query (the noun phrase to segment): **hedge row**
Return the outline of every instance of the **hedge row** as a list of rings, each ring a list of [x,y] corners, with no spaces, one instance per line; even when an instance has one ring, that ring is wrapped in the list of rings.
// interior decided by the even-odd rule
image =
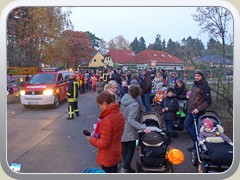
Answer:
[[[17,75],[25,75],[27,74],[32,75],[40,71],[40,67],[7,67],[7,72],[8,74]]]

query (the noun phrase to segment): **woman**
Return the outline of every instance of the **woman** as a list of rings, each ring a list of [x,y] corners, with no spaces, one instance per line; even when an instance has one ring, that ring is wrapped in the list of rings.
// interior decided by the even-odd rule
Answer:
[[[100,114],[94,134],[85,137],[89,140],[92,145],[98,148],[97,158],[97,162],[106,173],[117,173],[117,166],[121,159],[122,148],[121,143],[121,138],[123,133],[124,125],[124,119],[123,115],[120,111],[118,103],[114,103],[113,95],[107,92],[101,92],[96,98],[96,102],[99,106],[101,110],[101,114]]]
[[[179,100],[185,100],[187,99],[187,95],[186,97],[188,91],[185,85],[185,84],[182,79],[178,78],[175,82],[174,91],[175,92],[174,96]]]
[[[138,139],[138,135],[137,130],[142,130],[146,133],[148,133],[152,131],[148,128],[147,128],[145,124],[141,124],[138,122],[139,114],[139,104],[137,100],[137,98],[140,94],[140,90],[139,86],[133,85],[131,85],[129,89],[129,93],[124,95],[121,101],[121,111],[123,112],[125,120],[124,130],[123,135],[121,140],[122,142],[122,152],[123,166],[121,170],[122,173],[131,173],[135,172],[131,167],[131,162],[135,151],[136,141]]]
[[[163,85],[163,78],[160,72],[156,72],[156,74],[153,80],[152,81],[152,90],[154,93],[154,94],[159,91],[160,91],[160,89]]]
[[[115,101],[119,100],[116,94],[117,92],[118,84],[115,80],[111,80],[105,85],[104,90],[105,91],[106,91],[113,95],[114,95],[115,99],[114,98]]]

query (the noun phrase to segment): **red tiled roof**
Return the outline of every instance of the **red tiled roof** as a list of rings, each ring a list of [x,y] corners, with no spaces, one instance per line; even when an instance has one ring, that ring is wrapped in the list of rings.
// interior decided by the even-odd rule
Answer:
[[[113,63],[117,63],[116,62],[121,64],[125,64],[132,63],[131,58],[132,58],[136,55],[135,54],[132,50],[111,50],[104,56],[111,56]]]
[[[135,55],[135,53],[131,50],[111,50],[104,56],[111,56],[113,63],[128,64],[147,64],[152,62],[153,61],[157,62],[155,63],[168,64],[184,64],[184,61],[179,58],[172,55],[164,51],[150,50],[145,50]]]
[[[135,62],[137,62],[139,64],[144,64],[151,63],[153,60],[157,62],[157,63],[172,64],[184,64],[184,61],[168,53],[163,51],[151,50],[145,50],[141,52],[135,55],[137,56],[133,57],[135,58]]]

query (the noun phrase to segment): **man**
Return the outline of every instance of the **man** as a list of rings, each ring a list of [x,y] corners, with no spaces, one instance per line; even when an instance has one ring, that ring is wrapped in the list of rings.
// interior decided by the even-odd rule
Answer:
[[[147,112],[151,111],[150,95],[152,87],[151,74],[151,72],[148,72],[147,69],[143,69],[141,73],[143,75],[143,79],[140,85],[141,89],[142,87],[142,92],[143,102]]]
[[[195,118],[198,125],[198,119],[201,115],[205,114],[205,110],[212,104],[212,100],[210,90],[210,88],[207,81],[206,80],[202,71],[198,70],[196,70],[194,74],[195,81],[194,82],[188,104],[188,109],[187,116],[184,122],[184,126],[190,135],[195,145],[196,140],[197,142],[196,132],[193,119]],[[194,145],[188,148],[188,151],[192,151],[195,148]]]
[[[74,119],[74,112],[78,118],[79,114],[78,103],[78,94],[79,84],[74,73],[70,75],[67,94],[68,104],[69,102],[68,108],[68,112],[69,116],[65,119],[69,120]]]

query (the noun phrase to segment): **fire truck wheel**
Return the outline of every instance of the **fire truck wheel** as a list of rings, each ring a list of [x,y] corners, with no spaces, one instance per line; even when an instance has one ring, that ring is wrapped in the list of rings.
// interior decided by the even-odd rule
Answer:
[[[53,107],[56,108],[59,106],[60,102],[59,97],[57,96],[55,96]]]

